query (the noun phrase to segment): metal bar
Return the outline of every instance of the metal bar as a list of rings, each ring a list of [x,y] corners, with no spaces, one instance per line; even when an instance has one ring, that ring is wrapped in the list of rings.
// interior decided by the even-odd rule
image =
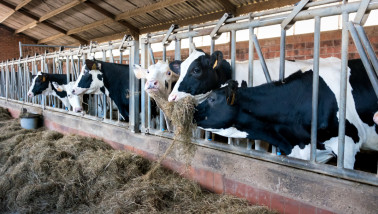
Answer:
[[[217,35],[219,28],[223,25],[227,18],[228,18],[231,16],[227,13],[225,13],[218,21],[217,23],[211,32],[210,35],[210,36],[213,40]]]
[[[192,47],[193,41],[193,37],[189,37],[189,55],[193,52]],[[189,25],[188,28],[188,32],[192,31],[193,29],[191,25]]]
[[[24,57],[23,56],[22,49],[22,43],[23,42],[19,41],[19,46],[20,58]]]
[[[155,60],[152,48],[151,49],[151,44],[148,44],[148,48],[149,54],[150,55],[152,64],[155,64]],[[165,49],[164,47],[163,52],[167,50]],[[163,53],[163,57],[164,59],[164,55]]]
[[[136,78],[132,70],[134,64],[139,64],[139,41],[134,41],[134,45],[132,47],[131,45],[130,53],[129,66],[130,72],[129,70],[130,77],[129,75],[130,83],[130,98],[129,121],[130,130],[135,133],[140,131],[139,130],[139,106],[140,101],[139,97],[140,89],[140,83]]]
[[[69,56],[66,56],[66,71],[67,83],[70,82],[70,77],[69,62]],[[66,106],[64,107],[68,110],[70,110],[70,106]]]
[[[354,42],[358,51],[366,71],[377,97],[378,97],[378,80],[377,76],[376,76],[372,66],[371,65],[363,47],[353,23],[352,22],[348,22],[348,28]]]
[[[365,32],[362,26],[360,25],[354,25],[361,40],[363,45],[364,46],[371,61],[373,66],[376,73],[377,76],[378,74],[378,60],[374,50],[373,49]]]
[[[271,78],[265,61],[263,55],[263,54],[260,47],[257,37],[254,33],[252,36],[253,43],[254,41],[255,48],[259,57],[261,65],[263,69],[265,77],[268,83],[272,82],[271,81]]]
[[[232,79],[235,79],[236,67],[236,32],[237,31],[233,30],[231,32],[231,65],[232,75]],[[229,137],[228,140],[228,144],[233,145],[233,139]]]
[[[344,168],[344,155],[345,135],[345,131],[346,109],[346,93],[347,88],[348,54],[348,46],[349,38],[347,24],[349,15],[347,12],[343,12],[342,15],[342,38],[341,57],[342,61],[341,63],[340,86],[340,91],[339,114],[339,130],[338,143],[337,166],[339,168]]]
[[[308,2],[310,0],[301,0],[295,7],[289,15],[285,18],[281,24],[281,28],[285,30],[287,30],[292,26],[291,22],[292,23],[294,18],[305,6]]]
[[[169,37],[172,33],[175,28],[177,28],[177,25],[173,24],[172,24],[170,28],[168,30],[163,40],[162,39],[162,44],[165,45],[167,44],[167,40],[169,45],[168,37],[169,39]]]
[[[103,104],[103,119],[106,120],[107,112],[107,97],[105,93],[103,95],[102,106]],[[105,62],[106,62],[106,50],[102,50],[102,61]]]
[[[175,39],[175,60],[181,60],[181,41],[177,39],[176,41]]]
[[[109,119],[112,120],[113,118],[113,101],[109,96]],[[113,63],[114,63],[114,57],[111,49],[110,52],[110,62]]]
[[[320,17],[315,17],[314,43],[314,55],[313,76],[312,97],[312,113],[311,134],[311,146],[310,161],[312,162],[316,162],[317,130],[318,107],[319,81],[319,60],[320,50],[319,52],[320,46],[320,25],[321,21]]]
[[[210,53],[210,54],[214,53],[215,43],[215,39],[211,39]]]
[[[69,46],[53,45],[46,45],[30,44],[22,44],[22,46],[26,46],[39,47],[56,47],[71,48],[79,48],[79,46]]]
[[[360,2],[360,6],[356,14],[355,18],[353,22],[356,24],[362,24],[363,17],[365,16],[367,8],[369,4],[370,0],[361,0]]]
[[[5,68],[6,74],[6,78],[5,76],[6,84],[6,91],[5,89],[6,93],[6,99],[8,102],[9,94],[9,70],[8,65],[8,61],[7,59],[6,70]]]
[[[141,90],[141,128],[142,133],[147,133],[147,124],[148,122],[146,120],[148,112],[146,108],[146,105],[148,108],[147,98],[148,100],[147,92],[146,94],[145,90]],[[141,46],[141,66],[145,68],[148,66],[148,44],[146,43],[142,43]],[[144,86],[146,81],[145,78],[142,78],[141,81],[141,87],[143,87]]]
[[[285,59],[286,41],[286,31],[285,29],[281,29],[280,47],[280,67],[279,80],[282,82],[285,76]]]
[[[123,64],[123,52],[125,51],[121,50],[120,51],[120,64]],[[119,107],[118,109],[118,122],[120,122],[120,118],[121,118]]]

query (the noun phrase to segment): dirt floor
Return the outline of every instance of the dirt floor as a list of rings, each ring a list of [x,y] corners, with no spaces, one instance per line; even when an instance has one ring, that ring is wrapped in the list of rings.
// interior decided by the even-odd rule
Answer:
[[[26,130],[21,128],[18,119],[11,119],[6,110],[0,108],[0,213],[265,213],[275,213],[261,206],[249,206],[246,201],[227,195],[217,195],[202,189],[195,183],[183,178],[176,174],[159,167],[148,180],[143,180],[142,176],[148,172],[152,164],[147,160],[139,156],[123,151],[114,150],[107,144],[100,140],[74,135],[63,135],[56,132],[43,129],[33,130]]]

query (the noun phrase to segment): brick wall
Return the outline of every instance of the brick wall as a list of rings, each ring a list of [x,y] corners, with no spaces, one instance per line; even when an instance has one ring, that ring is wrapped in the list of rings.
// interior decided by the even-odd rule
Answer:
[[[19,48],[19,44],[20,40],[23,44],[36,44],[36,42],[30,38],[24,35],[20,34],[14,34],[12,30],[2,25],[0,25],[0,62],[3,61],[10,60],[14,58],[18,58],[20,57]],[[23,55],[25,56],[29,55],[32,56],[36,53],[38,54],[42,54],[45,52],[45,48],[41,47],[23,47]]]
[[[303,35],[287,36],[286,41],[286,59],[294,60],[309,59],[313,58],[313,53],[314,39],[313,34],[301,34]],[[322,32],[320,40],[320,57],[325,58],[330,56],[341,58],[341,30]],[[280,38],[271,38],[267,39],[260,39],[259,42],[265,59],[279,57],[280,43]],[[378,54],[378,26],[374,26],[370,27],[366,27],[365,30],[377,56]],[[248,41],[244,42],[238,42],[236,46],[236,60],[248,60]],[[221,44],[215,46],[215,50],[222,51],[224,58],[229,59],[231,58],[230,53],[230,44]],[[360,57],[350,36],[349,45],[349,59],[361,58]],[[184,59],[188,57],[188,49],[181,49],[181,58]],[[167,59],[174,60],[174,51],[167,51]],[[207,47],[196,47],[204,50],[206,53],[210,53],[210,47],[206,46]],[[162,58],[162,52],[157,52],[153,54],[157,58]],[[255,50],[254,59],[258,59],[256,51]]]

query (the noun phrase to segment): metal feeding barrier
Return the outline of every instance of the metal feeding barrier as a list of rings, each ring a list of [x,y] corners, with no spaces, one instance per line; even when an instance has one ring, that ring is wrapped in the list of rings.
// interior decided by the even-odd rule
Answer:
[[[249,156],[266,161],[277,163],[293,167],[370,184],[378,185],[375,174],[354,170],[345,169],[343,165],[344,159],[346,95],[347,75],[348,47],[348,37],[350,32],[354,40],[360,40],[363,45],[359,45],[355,42],[375,90],[377,81],[376,57],[372,48],[361,25],[356,23],[357,17],[364,17],[365,22],[370,10],[378,9],[378,1],[364,1],[348,3],[344,1],[336,0],[314,1],[302,0],[296,6],[251,13],[245,16],[233,17],[229,14],[225,14],[220,20],[203,24],[186,27],[172,27],[166,32],[160,32],[152,34],[148,34],[146,38],[142,38],[141,57],[142,66],[146,68],[155,62],[150,44],[162,43],[163,47],[163,59],[166,59],[166,45],[171,41],[175,41],[175,59],[179,59],[180,50],[179,46],[182,39],[189,39],[189,55],[192,51],[193,37],[210,36],[211,40],[210,55],[215,49],[215,40],[223,33],[230,33],[230,40],[232,77],[235,78],[236,50],[236,31],[249,29],[249,48],[248,57],[249,61],[248,70],[248,86],[252,86],[254,50],[256,51],[267,82],[271,82],[270,74],[265,62],[258,39],[254,32],[255,28],[280,24],[281,28],[280,53],[280,69],[279,80],[283,80],[285,73],[285,58],[286,32],[297,21],[315,19],[314,31],[313,89],[312,104],[311,155],[309,161],[302,160],[276,155],[280,153],[278,149],[272,148],[273,155],[269,153],[258,151],[260,146],[259,141],[255,141],[255,150],[251,141],[241,144],[239,139],[228,138],[228,144],[211,141],[211,133],[206,131],[204,136],[194,140],[198,145],[242,155]],[[340,84],[341,90],[339,111],[339,142],[337,167],[325,164],[316,163],[316,157],[318,98],[320,42],[320,30],[321,18],[335,15],[342,15],[342,31],[341,80]],[[142,92],[142,130],[151,134],[169,137],[173,136],[171,134],[150,126],[151,116],[149,106],[143,105],[150,102],[150,98]],[[358,13],[354,22],[348,22],[349,13]],[[370,59],[363,56],[364,47]],[[358,33],[353,32],[352,26],[356,27]],[[143,85],[146,80],[141,80]]]
[[[147,133],[172,138],[174,133],[161,131],[166,129],[162,110],[159,116],[160,123],[159,127],[152,127],[151,104],[151,99],[145,91],[140,89],[145,83],[145,79],[137,80],[132,70],[134,64],[140,64],[145,68],[156,62],[150,45],[158,43],[162,45],[163,53],[163,60],[167,60],[167,46],[174,40],[175,48],[175,60],[181,60],[181,43],[183,39],[188,39],[189,44],[193,44],[193,37],[210,36],[211,40],[210,53],[215,51],[215,42],[222,33],[230,33],[231,59],[232,77],[235,78],[236,52],[236,32],[242,30],[249,30],[248,71],[248,86],[253,86],[254,62],[253,58],[255,50],[262,66],[267,83],[272,81],[257,37],[254,33],[255,29],[262,27],[281,24],[280,55],[280,71],[279,80],[283,80],[285,72],[285,59],[286,31],[297,21],[314,19],[314,43],[313,88],[312,105],[311,156],[309,161],[290,158],[280,155],[278,150],[273,147],[271,153],[259,151],[260,141],[253,142],[249,140],[228,138],[227,143],[216,142],[210,132],[197,131],[193,142],[201,146],[297,168],[346,179],[352,180],[377,186],[378,182],[376,175],[361,171],[345,169],[343,165],[344,155],[346,96],[347,75],[348,37],[350,32],[363,61],[377,95],[378,89],[377,84],[377,59],[362,27],[370,11],[378,8],[378,0],[363,0],[359,2],[348,3],[335,0],[314,1],[302,0],[295,6],[276,9],[260,12],[253,12],[247,15],[236,17],[226,13],[220,20],[203,24],[181,27],[173,24],[167,31],[150,34],[142,38],[139,52],[139,42],[131,39],[127,36],[120,40],[102,44],[91,43],[90,45],[31,56],[0,63],[0,94],[3,99],[32,106],[40,106],[44,109],[62,112],[115,125],[126,126],[133,132]],[[112,100],[106,95],[91,95],[85,100],[89,114],[84,115],[65,110],[61,102],[54,97],[40,95],[31,99],[26,95],[31,83],[31,74],[35,75],[39,71],[56,74],[66,74],[68,79],[76,80],[86,59],[93,57],[97,53],[102,53],[102,60],[124,64],[129,64],[129,96],[130,100],[129,111],[129,124],[120,122],[120,116],[113,119],[116,109]],[[320,30],[321,18],[335,15],[342,15],[342,26],[341,71],[339,118],[339,144],[337,167],[325,164],[316,163],[318,87],[319,83]],[[352,22],[348,21],[349,14],[357,12],[356,19]],[[114,56],[115,51],[119,53],[118,61]],[[193,52],[192,45],[189,45],[189,53]],[[125,55],[129,56],[128,60],[124,60]]]

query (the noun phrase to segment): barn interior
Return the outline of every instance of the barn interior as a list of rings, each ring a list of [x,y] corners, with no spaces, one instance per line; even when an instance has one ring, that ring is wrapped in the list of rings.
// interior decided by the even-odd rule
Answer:
[[[0,55],[1,81],[0,106],[7,108],[13,117],[19,117],[24,107],[30,112],[41,114],[46,128],[66,134],[77,134],[102,139],[116,149],[128,150],[151,160],[157,160],[173,142],[174,133],[167,130],[163,112],[158,116],[156,126],[151,119],[151,102],[143,87],[146,81],[130,77],[130,91],[134,92],[130,99],[130,119],[128,123],[123,121],[109,96],[103,95],[89,95],[84,98],[86,114],[78,113],[66,109],[59,100],[50,95],[31,98],[26,96],[31,80],[25,73],[30,72],[35,74],[39,71],[66,75],[77,80],[86,58],[92,57],[108,62],[133,65],[138,64],[145,68],[159,60],[185,60],[193,50],[192,43],[209,54],[219,50],[234,65],[236,61],[269,59],[304,60],[333,57],[343,60],[365,58],[373,77],[372,85],[377,77],[376,63],[378,52],[377,0],[346,1],[338,0],[185,0],[59,0],[0,0]],[[198,148],[192,156],[191,166],[184,176],[199,183],[203,187],[218,194],[228,194],[247,199],[251,204],[260,204],[283,213],[374,213],[378,208],[378,182],[377,178],[378,158],[377,151],[363,151],[357,154],[354,170],[345,169],[337,156],[326,164],[317,163],[314,159],[306,161],[278,155],[275,147],[270,146],[267,152],[257,151],[258,144],[244,139],[229,138],[197,130],[191,141]],[[161,164],[166,168],[179,173],[185,165],[179,153],[172,152]],[[360,26],[367,39],[362,39]],[[346,26],[351,22],[356,28]],[[332,22],[336,26],[327,28]],[[252,35],[257,36],[255,41]]]

